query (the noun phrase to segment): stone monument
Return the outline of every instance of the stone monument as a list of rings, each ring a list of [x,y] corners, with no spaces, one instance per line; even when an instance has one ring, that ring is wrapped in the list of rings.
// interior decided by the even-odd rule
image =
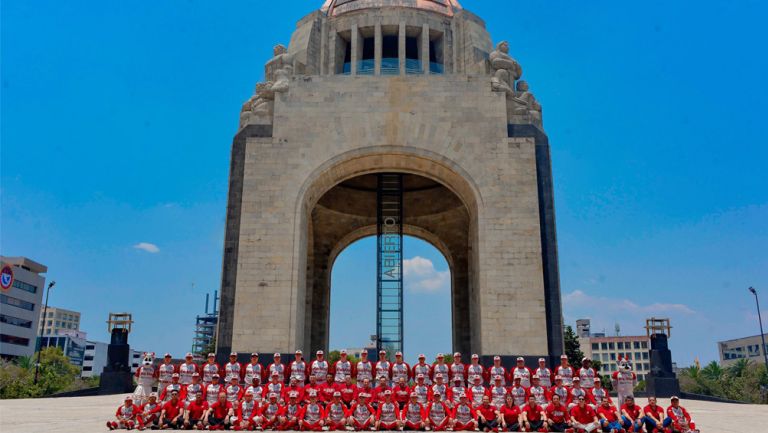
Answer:
[[[265,79],[242,107],[239,126],[232,147],[217,350],[225,356],[231,352],[290,353],[299,348],[308,353],[329,347],[330,274],[337,254],[357,239],[376,234],[376,174],[401,173],[403,193],[403,233],[428,241],[444,254],[451,268],[453,350],[480,354],[486,362],[495,354],[507,357],[525,356],[533,366],[540,356],[558,359],[564,348],[550,151],[539,104],[522,77],[522,67],[510,54],[509,42],[494,45],[482,19],[460,6],[457,0],[331,0],[299,21],[287,47],[278,44],[265,68]]]

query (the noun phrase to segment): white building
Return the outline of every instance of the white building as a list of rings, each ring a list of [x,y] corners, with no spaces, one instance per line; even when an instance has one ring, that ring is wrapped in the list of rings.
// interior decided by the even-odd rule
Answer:
[[[42,308],[42,300],[45,287],[45,278],[42,274],[47,273],[47,267],[25,257],[6,257],[0,256],[0,269],[2,269],[2,285],[0,285],[0,357],[7,358],[14,358],[22,356],[31,356],[35,353],[38,324]]]
[[[577,321],[577,326],[580,331],[578,337],[581,349],[585,356],[595,361],[600,361],[602,365],[599,373],[603,375],[610,375],[618,370],[618,363],[621,358],[629,359],[639,380],[645,380],[650,371],[650,339],[647,335],[637,336],[621,336],[607,337],[603,335],[590,334],[590,322],[587,318]]]
[[[81,377],[87,378],[88,377],[100,376],[104,368],[107,364],[108,352],[108,344],[103,342],[87,341],[85,348]]]
[[[62,335],[64,331],[79,331],[80,327],[80,320],[81,314],[78,312],[49,306],[46,313],[46,318],[40,322],[39,328],[38,332],[42,331],[40,335],[45,336],[51,336]]]
[[[747,359],[750,361],[761,364],[765,363],[764,353],[768,352],[768,343],[764,348],[765,352],[761,351],[762,339],[760,335],[748,337],[718,342],[718,346],[720,357],[720,364],[727,367],[734,364],[741,359]],[[768,335],[763,336],[768,340]]]

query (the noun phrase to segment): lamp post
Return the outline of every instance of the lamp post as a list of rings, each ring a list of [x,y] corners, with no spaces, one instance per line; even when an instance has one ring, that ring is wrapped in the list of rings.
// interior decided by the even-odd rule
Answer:
[[[35,369],[34,384],[36,385],[38,382],[39,370],[41,361],[42,343],[43,331],[45,326],[45,322],[44,322],[47,318],[47,312],[49,295],[52,288],[56,283],[55,281],[51,281],[48,286],[48,289],[46,294],[46,298],[44,306],[44,310],[43,315],[41,319],[40,336],[40,343],[38,347],[37,361]]]
[[[760,333],[762,341],[762,350],[765,358],[766,368],[768,368],[768,352],[766,349],[766,345],[764,333],[763,328],[759,302],[756,289],[752,287],[749,287],[749,290],[755,297],[759,321],[760,325]]]

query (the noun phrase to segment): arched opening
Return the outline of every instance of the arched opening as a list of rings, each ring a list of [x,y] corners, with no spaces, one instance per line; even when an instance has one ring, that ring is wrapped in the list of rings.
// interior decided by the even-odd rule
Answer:
[[[355,242],[376,234],[377,184],[376,172],[344,178],[320,194],[313,206],[308,206],[307,235],[307,249],[304,327],[304,346],[312,351],[330,348],[331,276],[338,255]],[[450,333],[450,345],[440,350],[471,351],[472,333],[478,330],[472,326],[472,285],[470,267],[472,263],[472,221],[468,207],[458,195],[439,181],[411,173],[403,173],[403,234],[425,242],[439,252],[449,271],[448,313],[442,316],[451,318],[446,328]],[[365,330],[364,340],[355,344],[365,344],[375,332],[375,300],[367,303],[373,308],[373,328]],[[361,294],[364,298],[375,293],[375,268],[368,275],[374,286],[369,293]],[[373,247],[371,255],[377,251]]]
[[[405,356],[408,363],[416,362],[418,353],[427,353],[430,360],[435,353],[452,351],[451,271],[447,260],[437,248],[428,242],[413,236],[404,236],[404,276],[405,280],[404,305]],[[332,267],[331,284],[329,349],[360,349],[370,342],[370,336],[376,333],[376,236],[368,236],[348,245],[337,257]]]

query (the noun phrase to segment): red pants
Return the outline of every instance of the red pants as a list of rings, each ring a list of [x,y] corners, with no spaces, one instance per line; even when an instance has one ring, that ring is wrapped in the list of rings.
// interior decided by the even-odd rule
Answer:
[[[279,421],[278,417],[274,417],[274,419],[270,420],[267,418],[264,419],[262,425],[263,429],[268,429],[276,426],[279,425]]]
[[[346,424],[344,421],[338,422],[336,422],[329,420],[326,423],[329,428],[329,431],[345,431],[346,429]]]
[[[381,421],[379,425],[379,430],[396,430],[398,429],[398,425],[397,421],[389,423]]]
[[[254,425],[252,421],[246,421],[246,425],[247,426],[243,427],[243,422],[239,420],[234,423],[234,425],[233,430],[237,431],[248,430],[250,430],[248,431],[254,430]]]
[[[353,425],[354,429],[358,431],[367,430],[370,428],[371,421],[369,417],[364,423],[360,423],[357,419],[353,419]]]
[[[144,418],[145,417],[141,415],[137,417],[138,424],[140,428],[144,428],[146,425],[150,425],[154,424],[157,420],[158,419],[158,415],[154,414],[150,416],[149,416],[145,422]]]
[[[454,431],[474,431],[476,426],[476,424],[474,421],[470,421],[466,423],[461,423],[457,421],[455,425],[454,426]]]
[[[434,421],[430,418],[430,425],[432,426],[432,430],[435,431],[445,431],[449,423],[449,417],[445,417],[439,424]]]
[[[124,420],[119,422],[119,423],[115,421],[109,422],[114,429],[123,428],[128,428],[133,429],[135,424],[134,421],[130,420]]]
[[[423,430],[424,426],[423,427],[423,423],[414,423],[410,421],[405,421],[404,426],[405,429],[410,430]]]
[[[308,422],[304,419],[301,424],[302,424],[301,429],[303,431],[322,431],[322,426],[320,421],[319,421],[312,423]]]
[[[278,427],[278,430],[282,431],[291,430],[298,430],[298,421],[297,419],[293,419],[291,420],[287,420]]]

